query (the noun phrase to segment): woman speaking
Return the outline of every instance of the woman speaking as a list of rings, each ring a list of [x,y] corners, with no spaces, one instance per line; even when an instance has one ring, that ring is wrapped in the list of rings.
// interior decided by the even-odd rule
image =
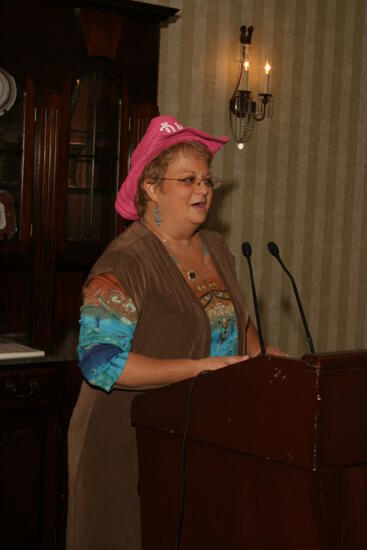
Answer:
[[[67,550],[119,549],[139,550],[139,506],[135,433],[130,424],[130,404],[137,391],[173,383],[194,376],[202,371],[219,369],[256,355],[260,352],[258,334],[251,321],[236,278],[234,259],[221,235],[201,228],[207,217],[215,190],[221,184],[211,173],[210,165],[213,156],[229,139],[225,137],[216,138],[194,128],[185,127],[172,116],[158,116],[152,120],[143,138],[132,155],[131,168],[117,196],[116,208],[121,217],[135,221],[110,244],[94,266],[86,281],[80,321],[79,364],[84,380],[69,428],[69,481]]]

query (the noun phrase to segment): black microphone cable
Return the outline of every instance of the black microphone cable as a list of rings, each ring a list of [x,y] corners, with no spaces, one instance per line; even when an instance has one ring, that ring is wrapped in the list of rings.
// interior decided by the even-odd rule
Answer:
[[[257,300],[255,285],[253,274],[251,258],[252,250],[251,246],[249,242],[244,242],[242,245],[242,253],[246,258],[248,263],[251,283],[252,292],[255,312],[258,333],[261,351],[262,354],[265,354],[265,349],[260,319]]]
[[[186,448],[187,444],[190,420],[191,410],[191,405],[193,394],[194,387],[197,381],[200,376],[214,371],[205,370],[198,373],[192,380],[188,395],[188,400],[186,416],[186,420],[185,429],[183,437],[181,455],[181,491],[179,512],[178,523],[176,534],[175,550],[179,550],[184,513],[184,496],[185,474],[185,466]]]
[[[290,279],[293,287],[297,302],[300,313],[306,334],[310,349],[311,353],[314,355],[315,351],[311,335],[308,326],[304,312],[299,295],[294,278],[284,264],[280,257],[279,249],[275,242],[271,241],[268,244],[268,249],[271,255],[275,257],[278,261],[283,269]]]

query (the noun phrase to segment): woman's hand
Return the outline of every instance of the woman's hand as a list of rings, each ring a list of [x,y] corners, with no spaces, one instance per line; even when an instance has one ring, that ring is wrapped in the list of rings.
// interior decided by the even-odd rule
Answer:
[[[279,356],[284,357],[288,355],[281,349],[275,346],[267,346],[265,351],[267,355]]]
[[[255,357],[261,354],[260,344],[257,330],[251,320],[249,320],[247,331],[247,350],[250,356],[251,357]],[[275,346],[266,346],[265,351],[267,355],[279,356],[283,357],[287,355],[283,350]]]
[[[235,356],[221,356],[205,357],[207,358],[197,360],[198,372],[205,370],[215,370],[237,363],[248,360],[250,355],[237,355]]]
[[[265,351],[266,355],[277,356],[283,357],[287,357],[288,355],[281,349],[275,346],[266,346]],[[255,354],[253,357],[256,357],[261,354],[261,350],[259,349]]]
[[[219,357],[207,357],[203,359],[158,359],[130,352],[124,368],[115,386],[124,388],[145,389],[157,387],[164,385],[170,384],[193,377],[205,370],[215,370],[249,359],[249,355],[243,355]]]

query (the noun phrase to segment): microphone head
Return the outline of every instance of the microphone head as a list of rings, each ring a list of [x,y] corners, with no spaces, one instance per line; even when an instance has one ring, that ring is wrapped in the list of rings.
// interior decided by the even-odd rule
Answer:
[[[275,242],[271,241],[270,241],[267,246],[270,253],[271,254],[276,257],[279,257],[279,249]]]
[[[245,257],[250,257],[252,253],[252,249],[251,246],[249,242],[244,242],[241,247],[242,248],[242,252]]]

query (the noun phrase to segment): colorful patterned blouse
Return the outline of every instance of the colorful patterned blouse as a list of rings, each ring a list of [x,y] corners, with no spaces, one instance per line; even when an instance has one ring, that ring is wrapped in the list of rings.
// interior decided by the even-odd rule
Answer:
[[[134,303],[114,276],[109,274],[105,274],[91,279],[84,291],[84,301],[81,310],[79,342],[78,350],[79,358],[79,365],[86,380],[90,383],[107,391],[111,391],[123,370],[130,350],[137,322],[137,313]],[[173,258],[177,266],[180,270],[208,315],[211,329],[211,343],[210,356],[225,356],[236,355],[238,351],[238,337],[236,315],[230,294],[223,288],[223,284],[206,249],[203,247],[204,257],[202,265],[194,281],[187,279],[187,268]]]

